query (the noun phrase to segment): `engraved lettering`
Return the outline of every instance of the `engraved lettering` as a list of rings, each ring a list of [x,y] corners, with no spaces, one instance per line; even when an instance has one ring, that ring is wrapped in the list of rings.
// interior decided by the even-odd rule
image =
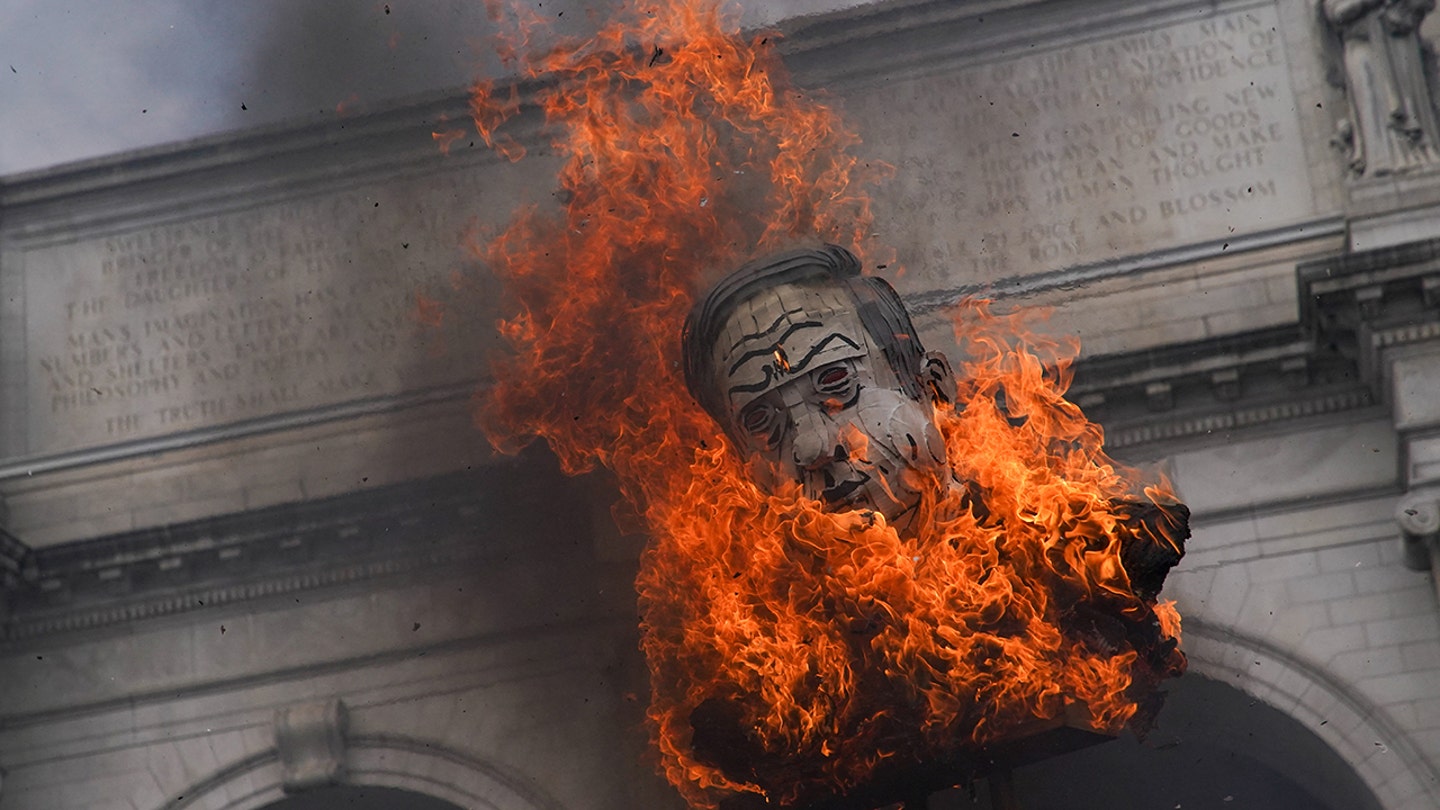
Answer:
[[[387,181],[387,185],[278,202],[51,247],[27,266],[63,269],[64,276],[34,286],[43,292],[27,301],[26,338],[30,342],[28,432],[39,451],[126,440],[398,392],[408,385],[428,386],[461,380],[458,363],[440,364],[411,338],[418,326],[409,318],[417,288],[448,275],[457,260],[468,214],[452,205],[455,198],[479,199],[489,193],[479,174],[449,171],[430,177]],[[376,209],[373,200],[387,196],[408,202]],[[445,347],[451,358],[469,347]]]
[[[917,245],[901,287],[907,291],[1051,271],[1154,251],[1215,235],[1275,227],[1313,215],[1316,204],[1300,142],[1300,129],[1275,7],[1263,6],[1159,26],[1153,30],[1004,58],[987,64],[865,89],[846,99],[848,108],[875,129],[861,133],[897,166],[897,183],[879,193],[876,227],[898,246]],[[935,139],[935,132],[959,134]]]

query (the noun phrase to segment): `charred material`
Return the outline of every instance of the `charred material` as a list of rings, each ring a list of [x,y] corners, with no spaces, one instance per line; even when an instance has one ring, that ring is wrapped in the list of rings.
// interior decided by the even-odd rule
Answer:
[[[1188,506],[1178,503],[1162,506],[1146,501],[1126,503],[1120,510],[1125,514],[1124,531],[1121,537],[1121,560],[1129,578],[1135,595],[1145,602],[1153,602],[1158,596],[1168,573],[1181,559],[1185,550],[1185,542],[1190,538]]]
[[[791,800],[771,800],[759,794],[749,793],[734,796],[719,803],[721,810],[757,810],[780,807],[795,810],[870,810],[902,804],[907,808],[924,808],[930,794],[953,788],[973,786],[979,779],[990,779],[993,794],[997,781],[1004,783],[1013,769],[1110,741],[1113,737],[1086,728],[1080,712],[1073,706],[1059,720],[1036,723],[1023,734],[992,745],[972,750],[957,750],[945,756],[934,757],[921,761],[889,757],[865,783],[848,790],[819,786]],[[701,719],[697,718],[696,734],[701,734]]]
[[[861,784],[840,789],[824,749],[796,751],[770,746],[756,733],[752,719],[759,704],[741,695],[707,698],[690,713],[691,743],[696,759],[721,770],[729,780],[758,786],[765,794],[738,794],[720,803],[725,810],[765,807],[803,808],[807,810],[867,810],[899,803],[921,806],[926,795],[1113,738],[1088,727],[1081,704],[1067,703],[1057,718],[1034,718],[1011,729],[1001,738],[980,746],[970,740],[968,728],[956,727],[953,745],[928,745],[917,731],[925,720],[915,698],[918,684],[896,683],[867,664],[864,641],[876,630],[850,623],[855,638],[854,663],[864,684],[869,704],[851,712],[847,736],[865,737],[883,758]],[[1069,604],[1058,619],[1064,636],[1103,656],[1136,652],[1127,695],[1137,707],[1126,726],[1141,738],[1152,728],[1163,702],[1160,682],[1184,673],[1185,660],[1174,637],[1165,632],[1153,608],[1168,572],[1181,560],[1189,533],[1189,509],[1180,503],[1160,505],[1148,501],[1121,501],[1110,506],[1118,522],[1110,536],[1119,541],[1119,557],[1133,589],[1128,594],[1082,593],[1060,576],[1051,585],[1057,598]]]

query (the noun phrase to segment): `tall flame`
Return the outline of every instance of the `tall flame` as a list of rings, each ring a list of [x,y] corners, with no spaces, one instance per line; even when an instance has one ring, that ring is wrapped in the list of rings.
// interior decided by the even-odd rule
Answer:
[[[957,335],[972,354],[961,364],[959,397],[936,414],[964,488],[940,489],[922,504],[918,531],[899,534],[874,512],[825,513],[795,485],[767,495],[756,488],[720,430],[687,395],[679,371],[680,324],[709,275],[795,238],[816,236],[852,246],[872,265],[890,259],[871,239],[868,188],[888,171],[856,156],[859,140],[828,103],[791,85],[775,51],[775,33],[740,34],[737,13],[701,0],[627,2],[612,21],[590,38],[537,49],[538,22],[521,18],[503,52],[534,90],[524,98],[513,83],[478,85],[471,102],[475,125],[486,142],[515,160],[527,149],[507,132],[507,122],[534,109],[559,156],[562,210],[526,209],[479,251],[483,265],[503,282],[508,317],[499,326],[513,352],[493,362],[494,385],[478,399],[478,420],[496,446],[507,451],[543,437],[572,474],[607,465],[652,537],[637,582],[652,690],[649,714],[666,775],[694,806],[708,806],[735,792],[765,792],[778,802],[860,782],[885,758],[937,756],[998,739],[1079,705],[1093,729],[1117,731],[1137,712],[1137,694],[1184,665],[1172,642],[1150,657],[1127,638],[1077,631],[1076,603],[1103,604],[1153,630],[1157,641],[1178,635],[1178,615],[1135,593],[1120,558],[1132,477],[1104,457],[1100,430],[1063,398],[1075,347],[1044,340],[977,303],[956,313]],[[700,728],[732,729],[739,747],[762,755],[736,761]]]

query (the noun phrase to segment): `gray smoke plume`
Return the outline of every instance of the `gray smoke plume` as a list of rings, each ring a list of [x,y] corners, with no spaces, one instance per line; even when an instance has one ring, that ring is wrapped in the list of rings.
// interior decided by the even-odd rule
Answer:
[[[493,27],[480,0],[320,0],[147,0],[143,3],[96,0],[0,0],[0,171],[0,176],[207,135],[291,120],[309,120],[380,107],[396,99],[464,87],[479,76],[495,76],[501,69],[488,47]],[[522,0],[531,10],[552,20],[557,34],[582,34],[601,19],[610,3],[588,0]],[[743,0],[745,26],[757,26],[861,4],[861,0]]]

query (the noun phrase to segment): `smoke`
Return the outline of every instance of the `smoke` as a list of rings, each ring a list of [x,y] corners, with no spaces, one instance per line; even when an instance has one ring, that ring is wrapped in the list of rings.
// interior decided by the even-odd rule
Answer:
[[[0,139],[0,176],[228,131],[294,120],[312,120],[379,107],[401,98],[462,88],[479,77],[497,75],[501,69],[486,46],[492,29],[481,0],[254,0],[242,4],[223,0],[148,0],[143,4],[95,0],[0,0]],[[591,0],[522,0],[537,12],[552,19],[556,34],[581,34],[594,27],[611,3]],[[770,25],[794,16],[820,13],[861,4],[862,0],[741,0],[746,26]]]
[[[270,3],[247,58],[248,74],[241,83],[259,117],[333,116],[355,113],[396,99],[431,91],[463,87],[477,76],[499,69],[487,56],[483,43],[492,29],[480,1],[418,3],[413,0],[284,0]]]
[[[423,92],[463,87],[479,78],[498,76],[504,70],[492,52],[488,38],[495,29],[481,0],[446,0],[442,2],[407,0],[269,0],[265,23],[251,57],[251,77],[245,82],[260,111],[346,112]],[[509,0],[509,5],[524,5],[549,22],[548,35],[577,37],[597,28],[619,0]],[[857,0],[753,0],[742,4],[746,26],[768,25],[793,16],[818,13],[857,4]]]
[[[232,38],[245,29],[250,10],[247,4],[153,0],[140,8],[128,3],[88,3],[81,0],[0,0],[0,111],[0,174],[8,174],[184,138],[241,125],[240,100],[233,92],[233,78],[240,68],[240,50]]]

